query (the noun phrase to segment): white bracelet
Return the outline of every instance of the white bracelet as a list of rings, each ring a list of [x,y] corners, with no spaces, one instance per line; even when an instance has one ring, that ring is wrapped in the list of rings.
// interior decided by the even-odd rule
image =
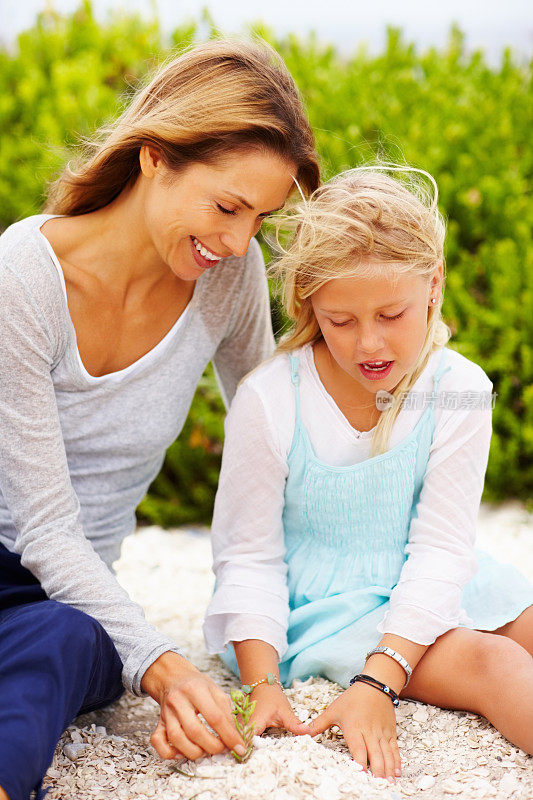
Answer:
[[[412,670],[406,659],[400,654],[391,648],[386,646],[379,646],[367,653],[365,660],[368,660],[373,654],[380,653],[387,655],[396,661],[404,670],[406,674],[406,680],[403,688],[406,687],[412,674]]]

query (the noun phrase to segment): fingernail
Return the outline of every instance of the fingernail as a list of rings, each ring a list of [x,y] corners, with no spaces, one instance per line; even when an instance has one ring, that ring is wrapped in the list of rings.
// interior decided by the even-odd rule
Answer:
[[[234,749],[237,754],[241,756],[244,756],[246,753],[246,748],[242,745],[237,745]]]
[[[395,769],[395,774],[396,776],[400,776],[401,774],[401,770],[398,768]]]

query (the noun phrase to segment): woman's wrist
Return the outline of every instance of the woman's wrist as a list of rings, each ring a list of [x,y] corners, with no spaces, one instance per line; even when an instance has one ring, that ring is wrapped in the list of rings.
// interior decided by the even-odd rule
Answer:
[[[141,680],[141,688],[154,699],[159,703],[162,695],[166,690],[171,681],[186,677],[192,673],[199,674],[199,670],[189,661],[179,654],[172,651],[166,651],[153,662],[145,672]]]

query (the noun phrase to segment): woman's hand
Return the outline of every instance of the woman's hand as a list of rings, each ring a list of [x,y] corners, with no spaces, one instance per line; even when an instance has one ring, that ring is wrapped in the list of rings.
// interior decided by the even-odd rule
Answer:
[[[251,698],[256,704],[251,720],[254,724],[254,735],[260,735],[269,727],[283,728],[291,733],[298,735],[311,734],[310,726],[301,722],[295,714],[286,695],[279,685],[261,684],[254,689]]]
[[[358,682],[346,690],[310,723],[311,735],[315,736],[336,724],[341,728],[347,745],[353,758],[366,770],[369,762],[371,773],[376,777],[386,777],[392,782],[400,773],[401,763],[396,734],[396,721],[394,707],[389,697],[371,686]]]
[[[236,729],[231,713],[231,700],[214,681],[180,655],[169,651],[160,656],[146,671],[141,682],[142,689],[160,704],[160,718],[150,741],[161,758],[168,759],[183,756],[191,760],[222,752],[226,747],[242,755],[246,753],[242,739]],[[199,718],[199,713],[218,735],[214,735]]]

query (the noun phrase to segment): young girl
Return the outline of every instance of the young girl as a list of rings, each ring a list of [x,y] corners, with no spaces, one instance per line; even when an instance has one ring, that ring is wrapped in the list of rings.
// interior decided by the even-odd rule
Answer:
[[[313,736],[337,723],[354,758],[377,776],[393,779],[401,773],[394,714],[397,696],[484,715],[515,745],[533,753],[533,587],[517,570],[474,550],[475,528],[491,437],[491,383],[480,367],[445,346],[449,333],[441,318],[444,226],[433,202],[428,201],[414,183],[409,187],[379,171],[350,171],[318,190],[296,213],[297,233],[281,261],[287,310],[296,324],[274,357],[251,374],[239,388],[227,420],[225,449],[213,524],[214,569],[218,582],[203,625],[209,652],[225,652],[223,659],[252,690],[257,734],[270,725]],[[307,727],[296,718],[281,686],[319,674],[347,689]]]

